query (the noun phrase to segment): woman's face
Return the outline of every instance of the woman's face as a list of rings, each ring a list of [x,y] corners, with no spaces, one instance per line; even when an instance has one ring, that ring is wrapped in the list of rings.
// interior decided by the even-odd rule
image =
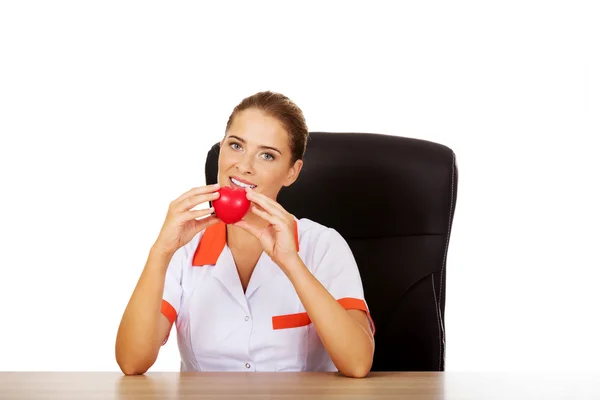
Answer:
[[[218,167],[218,181],[221,186],[227,186],[235,188],[238,183],[253,185],[255,190],[275,200],[281,188],[292,184],[297,178],[302,166],[302,161],[298,160],[290,167],[292,157],[288,134],[281,123],[275,118],[269,116],[257,109],[246,109],[236,115],[230,127],[221,143]]]

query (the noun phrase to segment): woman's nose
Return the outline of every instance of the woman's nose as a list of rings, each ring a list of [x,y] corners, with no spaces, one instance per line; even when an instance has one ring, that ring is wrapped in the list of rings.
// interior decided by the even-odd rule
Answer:
[[[251,173],[253,169],[251,156],[245,155],[240,159],[236,165],[237,169],[242,173]]]

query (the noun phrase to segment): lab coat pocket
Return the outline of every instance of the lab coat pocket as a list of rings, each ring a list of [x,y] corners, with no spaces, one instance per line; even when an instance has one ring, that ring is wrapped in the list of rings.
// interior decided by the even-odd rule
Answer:
[[[275,352],[274,357],[275,360],[274,365],[276,371],[305,371],[306,358],[308,347],[308,328],[311,322],[306,313],[292,314],[273,316],[273,328],[272,335],[274,348]]]

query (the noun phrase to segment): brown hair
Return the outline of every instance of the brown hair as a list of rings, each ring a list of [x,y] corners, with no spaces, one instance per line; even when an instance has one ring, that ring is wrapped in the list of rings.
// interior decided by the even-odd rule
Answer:
[[[287,97],[282,94],[269,91],[263,91],[243,99],[234,109],[228,120],[226,127],[226,131],[228,131],[233,121],[236,114],[247,109],[254,108],[258,109],[264,112],[268,115],[279,120],[287,131],[292,155],[291,164],[295,163],[296,160],[302,160],[306,149],[306,145],[308,137],[308,128],[303,114],[300,108]]]

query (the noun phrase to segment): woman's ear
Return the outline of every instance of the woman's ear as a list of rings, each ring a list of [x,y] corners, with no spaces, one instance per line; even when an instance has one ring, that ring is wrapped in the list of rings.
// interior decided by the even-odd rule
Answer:
[[[292,166],[290,168],[287,176],[283,186],[287,187],[294,183],[297,179],[301,170],[303,165],[303,161],[301,160],[296,160]]]

